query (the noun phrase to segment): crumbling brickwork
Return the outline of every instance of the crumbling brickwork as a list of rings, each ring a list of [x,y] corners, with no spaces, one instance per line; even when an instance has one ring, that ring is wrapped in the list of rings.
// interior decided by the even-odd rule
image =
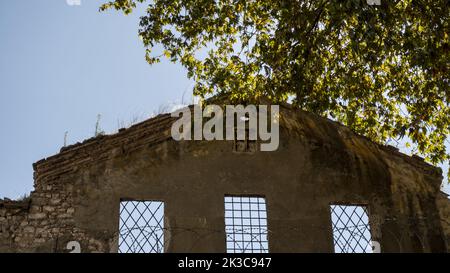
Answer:
[[[28,226],[28,222],[24,221],[27,217],[28,212],[29,208],[29,200],[18,201],[14,201],[6,199],[4,200],[0,200],[0,249],[4,252],[13,252],[17,251],[16,245],[13,238],[14,238],[17,231],[18,230],[23,228],[25,233],[33,229],[33,236],[34,234],[34,227]]]
[[[280,109],[280,148],[273,152],[253,151],[249,153],[239,153],[234,151],[235,144],[231,141],[174,141],[170,134],[171,124],[176,120],[167,113],[122,130],[113,135],[101,136],[62,149],[59,154],[34,163],[35,188],[28,201],[0,201],[0,252],[67,252],[67,241],[78,241],[82,252],[117,252],[119,212],[119,200],[162,200],[166,203],[165,214],[166,237],[165,250],[169,252],[225,252],[223,196],[227,194],[256,194],[265,196],[267,200],[270,252],[333,252],[333,244],[329,206],[333,203],[369,205],[372,237],[380,242],[382,252],[446,252],[449,246],[448,202],[439,191],[442,178],[441,170],[424,162],[420,158],[406,156],[394,148],[378,145],[352,132],[342,125],[306,112],[292,109],[287,104]]]

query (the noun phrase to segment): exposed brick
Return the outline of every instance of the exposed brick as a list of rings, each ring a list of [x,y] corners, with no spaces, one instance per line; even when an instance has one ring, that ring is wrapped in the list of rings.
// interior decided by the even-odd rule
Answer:
[[[327,209],[330,201],[366,202],[370,204],[376,224],[373,230],[376,238],[390,237],[394,221],[394,234],[401,235],[413,231],[408,221],[417,215],[421,215],[423,230],[415,231],[424,234],[434,233],[446,236],[449,250],[450,230],[444,218],[449,216],[448,199],[437,198],[442,177],[442,171],[418,158],[402,154],[396,148],[378,145],[339,124],[315,115],[287,107],[281,107],[282,113],[280,122],[283,147],[281,153],[263,154],[257,151],[257,142],[238,147],[241,153],[234,153],[232,145],[203,142],[175,142],[171,140],[170,128],[175,118],[165,114],[135,125],[116,134],[94,138],[63,148],[60,153],[34,163],[35,188],[28,201],[0,200],[0,251],[54,251],[65,252],[67,241],[74,240],[81,242],[82,251],[105,252],[117,250],[117,215],[112,215],[112,211],[117,212],[118,200],[122,197],[146,197],[150,191],[157,197],[175,195],[170,205],[173,213],[166,218],[169,234],[171,225],[176,229],[184,226],[193,227],[202,219],[202,230],[194,232],[180,232],[178,236],[168,236],[170,251],[204,250],[223,251],[223,236],[215,229],[223,227],[223,214],[217,205],[207,202],[218,196],[221,202],[224,194],[215,192],[226,188],[228,193],[265,194],[270,198],[271,236],[278,239],[270,243],[278,251],[310,247],[313,240],[321,252],[330,251],[330,240]],[[210,166],[211,170],[202,168],[210,161],[226,165],[240,164],[231,170],[225,166]],[[402,251],[412,251],[407,237]],[[195,236],[202,236],[208,240],[197,241]],[[309,198],[315,202],[300,203]],[[391,247],[395,248],[395,238],[390,238],[393,242]],[[186,202],[195,207],[188,207],[182,202]],[[238,179],[238,184],[229,184]],[[202,214],[215,215],[209,218]],[[184,160],[195,160],[195,164]],[[12,249],[1,249],[10,245]],[[252,165],[255,159],[260,163]],[[298,216],[300,210],[305,214]]]

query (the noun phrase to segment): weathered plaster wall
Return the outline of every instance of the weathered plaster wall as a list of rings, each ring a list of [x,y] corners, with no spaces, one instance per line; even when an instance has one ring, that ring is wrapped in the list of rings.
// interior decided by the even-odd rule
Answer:
[[[441,224],[443,228],[444,233],[446,237],[447,247],[447,251],[450,252],[450,203],[447,195],[442,192],[438,195],[437,200],[437,206],[439,210],[441,220]]]
[[[329,204],[335,203],[368,204],[373,237],[380,242],[383,252],[446,252],[444,229],[448,233],[448,226],[443,228],[441,217],[449,217],[444,211],[439,215],[437,198],[442,177],[440,169],[430,166],[419,159],[406,156],[392,148],[379,146],[362,137],[356,135],[343,126],[317,116],[283,107],[281,115],[280,148],[274,152],[235,153],[231,141],[194,141],[174,142],[170,136],[170,125],[175,120],[168,115],[162,115],[110,136],[98,137],[62,150],[60,154],[35,163],[35,188],[26,207],[17,208],[0,206],[0,251],[53,252],[65,251],[67,241],[79,240],[83,252],[116,252],[119,217],[119,204],[121,199],[149,200],[161,200],[165,201],[166,252],[225,252],[224,199],[225,194],[248,194],[265,196],[267,202],[270,252],[333,252],[333,244]],[[439,204],[448,202],[440,199]]]

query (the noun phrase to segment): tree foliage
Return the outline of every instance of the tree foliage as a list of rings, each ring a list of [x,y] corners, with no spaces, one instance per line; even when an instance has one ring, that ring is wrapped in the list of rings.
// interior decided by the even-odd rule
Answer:
[[[449,53],[449,0],[381,0],[381,5],[369,5],[365,0],[154,0],[148,3],[145,16],[141,16],[139,34],[146,48],[146,59],[151,64],[158,63],[163,56],[182,64],[196,83],[194,90],[196,95],[227,94],[230,98],[249,99],[265,96],[276,102],[292,99],[295,106],[342,122],[357,132],[381,143],[406,137],[411,140],[419,152],[432,162],[437,163],[450,158],[445,146],[450,128]],[[100,9],[114,8],[129,13],[146,0],[116,0],[104,4]],[[157,45],[164,49],[161,53],[155,51]]]

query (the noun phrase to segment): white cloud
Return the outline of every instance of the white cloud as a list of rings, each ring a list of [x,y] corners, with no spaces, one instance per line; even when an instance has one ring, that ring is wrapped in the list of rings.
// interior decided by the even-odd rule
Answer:
[[[81,4],[81,0],[66,0],[66,3],[70,6],[80,6]]]

